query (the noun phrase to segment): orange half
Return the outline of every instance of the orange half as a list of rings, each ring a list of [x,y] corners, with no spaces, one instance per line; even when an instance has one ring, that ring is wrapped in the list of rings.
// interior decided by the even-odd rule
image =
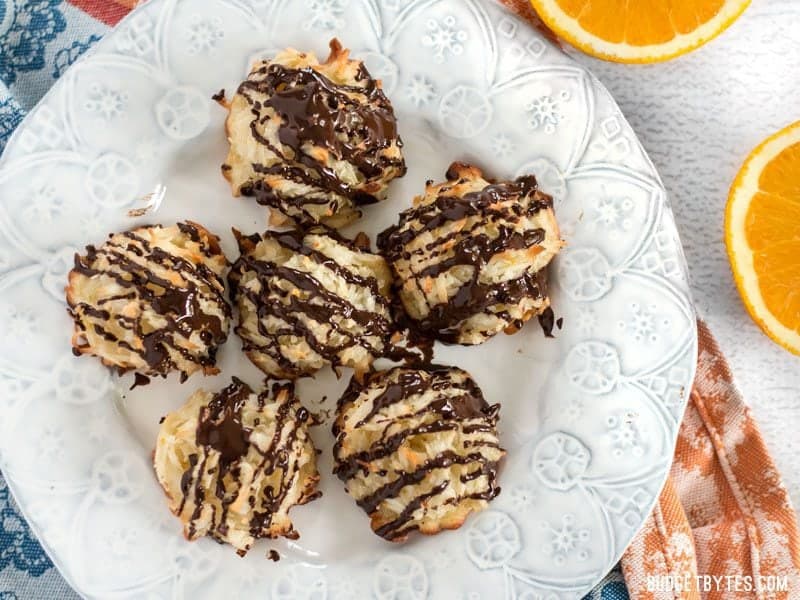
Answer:
[[[531,0],[533,7],[548,27],[569,43],[590,55],[607,60],[628,63],[649,63],[667,60],[686,53],[704,44],[718,35],[737,19],[749,4],[751,0]]]
[[[732,186],[727,204],[725,230],[727,248],[735,280],[747,309],[753,318],[770,337],[795,354],[800,354],[800,121],[782,130],[766,140],[753,151],[744,164]]]

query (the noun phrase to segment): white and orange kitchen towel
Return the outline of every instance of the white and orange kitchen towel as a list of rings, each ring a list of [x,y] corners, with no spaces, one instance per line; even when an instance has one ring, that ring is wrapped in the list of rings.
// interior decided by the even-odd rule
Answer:
[[[638,600],[673,598],[705,598],[712,600],[735,598],[777,598],[791,600],[800,598],[800,544],[796,516],[784,486],[749,410],[733,383],[729,368],[708,328],[700,321],[698,368],[694,386],[681,426],[670,476],[653,512],[622,558],[622,568],[631,599]],[[681,582],[669,591],[665,582]]]

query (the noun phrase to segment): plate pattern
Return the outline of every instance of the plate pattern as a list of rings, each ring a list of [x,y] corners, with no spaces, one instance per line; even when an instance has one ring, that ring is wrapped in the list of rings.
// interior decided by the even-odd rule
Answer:
[[[604,576],[648,514],[666,474],[694,370],[697,336],[683,255],[665,192],[654,168],[607,91],[588,73],[502,8],[480,0],[224,0],[200,3],[187,0],[150,0],[70,69],[14,134],[0,163],[0,438],[0,467],[32,526],[68,582],[86,597],[182,598],[225,594],[293,599],[457,597],[470,600],[499,597],[528,600],[578,597]],[[290,44],[323,51],[326,40],[338,34],[383,82],[400,115],[414,115],[438,141],[480,157],[489,171],[504,177],[533,171],[554,197],[568,247],[555,266],[554,301],[566,323],[559,336],[564,352],[544,385],[536,428],[522,435],[504,470],[507,486],[489,510],[470,519],[462,530],[352,564],[322,565],[287,557],[275,569],[253,568],[251,562],[231,560],[207,540],[189,545],[179,538],[150,471],[147,451],[138,444],[109,399],[122,393],[108,372],[93,362],[72,360],[62,289],[76,249],[124,222],[124,213],[158,182],[165,156],[202,135],[218,117],[209,96],[225,83],[232,90],[252,59]],[[457,582],[446,578],[443,570],[461,573]],[[213,577],[224,568],[236,578]]]

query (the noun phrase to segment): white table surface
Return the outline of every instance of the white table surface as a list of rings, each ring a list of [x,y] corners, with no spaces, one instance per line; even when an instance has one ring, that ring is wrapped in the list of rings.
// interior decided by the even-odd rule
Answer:
[[[750,319],[736,290],[724,245],[724,211],[730,185],[747,155],[764,138],[800,118],[800,0],[755,0],[741,18],[719,37],[693,53],[666,63],[641,66],[606,63],[569,50],[574,59],[591,69],[613,94],[655,164],[669,192],[689,266],[692,288],[699,315],[707,322],[729,360],[736,382],[752,410],[787,486],[796,511],[800,505],[800,359],[773,343]]]

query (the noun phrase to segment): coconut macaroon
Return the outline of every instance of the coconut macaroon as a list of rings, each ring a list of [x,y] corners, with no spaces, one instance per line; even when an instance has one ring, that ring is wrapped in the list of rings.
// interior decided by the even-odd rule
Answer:
[[[312,374],[327,364],[351,367],[360,373],[368,370],[375,358],[381,355],[394,330],[390,310],[391,273],[384,259],[369,251],[369,242],[363,234],[353,242],[328,229],[318,227],[307,231],[267,232],[246,237],[235,230],[241,253],[229,275],[232,296],[239,309],[239,323],[235,330],[242,340],[244,351],[254,364],[270,376],[290,379]]]
[[[162,422],[154,455],[154,465],[158,480],[168,496],[170,509],[183,522],[185,538],[192,540],[207,535],[233,546],[243,556],[258,538],[298,538],[288,514],[293,506],[307,503],[321,495],[315,491],[319,478],[316,466],[316,451],[308,432],[309,412],[301,406],[291,384],[275,384],[270,391],[256,392],[234,377],[231,385],[216,393],[200,390],[194,393],[182,407],[166,416]]]
[[[229,110],[226,127],[230,150],[222,170],[235,196],[250,196],[299,224],[308,225],[323,222],[331,226],[345,225],[359,216],[358,206],[384,199],[389,181],[406,173],[406,167],[401,150],[402,146],[392,105],[382,91],[380,82],[372,78],[362,62],[349,59],[349,52],[333,39],[329,58],[321,64],[314,54],[287,49],[270,60],[256,63],[229,103],[223,103]]]
[[[535,176],[525,176],[509,182],[489,183],[478,168],[455,162],[449,169],[444,183],[427,185],[425,194],[416,198],[413,207],[401,213],[399,224],[384,231],[378,238],[378,245],[393,267],[399,297],[413,329],[445,342],[469,345],[482,343],[499,332],[514,333],[528,320],[549,307],[545,268],[562,246],[550,196],[539,191]]]
[[[335,472],[346,484],[346,489],[364,511],[370,515],[372,528],[376,534],[390,541],[404,541],[414,529],[427,534],[460,527],[470,513],[484,509],[500,490],[496,485],[497,467],[505,452],[500,448],[496,428],[499,405],[488,406],[478,385],[465,371],[454,367],[433,366],[422,369],[400,367],[370,374],[362,384],[355,377],[338,404],[338,417],[333,428],[336,441],[334,448]]]
[[[117,368],[121,372],[134,371],[141,377],[165,375],[174,370],[180,372],[183,380],[196,371],[216,374],[215,360],[217,349],[227,339],[231,309],[224,296],[224,275],[228,262],[220,247],[218,238],[196,223],[186,222],[170,226],[147,226],[112,235],[101,247],[88,246],[86,255],[76,255],[74,267],[69,274],[66,295],[70,313],[74,320],[73,349],[76,354],[96,355],[107,365]]]

